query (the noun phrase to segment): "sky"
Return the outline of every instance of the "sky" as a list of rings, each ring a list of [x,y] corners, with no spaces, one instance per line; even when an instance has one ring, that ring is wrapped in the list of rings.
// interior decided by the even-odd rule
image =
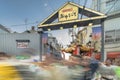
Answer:
[[[4,25],[5,27],[9,28],[13,31],[20,32],[22,32],[26,30],[31,28],[31,26],[33,26],[37,27],[37,25],[41,22],[56,10],[67,2],[70,1],[72,1],[78,4],[79,4],[83,5],[85,0],[0,0],[0,24]],[[69,36],[68,35],[66,32],[69,30],[63,30],[61,31],[57,31],[49,32],[55,34],[59,37],[63,37],[63,35],[62,35],[58,33],[67,34],[64,36]],[[91,1],[93,0],[87,0],[87,3],[86,7],[90,7],[91,5]],[[28,24],[29,25],[24,25],[24,24]],[[69,39],[68,37],[67,39]]]

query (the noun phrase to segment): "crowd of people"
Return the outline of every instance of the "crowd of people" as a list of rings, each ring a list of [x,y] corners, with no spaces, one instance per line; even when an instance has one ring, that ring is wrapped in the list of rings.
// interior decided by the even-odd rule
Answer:
[[[86,56],[85,55],[82,59],[81,58],[79,62],[77,62],[75,61],[74,63],[78,64],[84,67],[85,71],[84,72],[84,79],[82,80],[120,80],[120,66],[118,65],[113,65],[110,59],[108,59],[104,62],[101,62],[93,58]]]
[[[100,60],[96,60],[94,56],[94,55],[90,57],[85,55],[79,56],[71,55],[69,60],[67,61],[63,59],[61,59],[63,64],[64,62],[65,64],[66,65],[71,66],[72,63],[72,66],[77,65],[79,65],[83,67],[83,71],[82,71],[84,75],[85,76],[81,79],[84,80],[120,80],[120,59],[119,57],[114,59],[106,59],[105,62],[101,62]],[[55,60],[54,54],[52,54],[51,49],[49,44],[47,44],[47,52],[46,56],[47,60],[52,61],[58,61],[56,62],[60,61],[58,60],[59,61]],[[91,54],[95,54],[94,52]],[[50,57],[50,60],[49,59]]]

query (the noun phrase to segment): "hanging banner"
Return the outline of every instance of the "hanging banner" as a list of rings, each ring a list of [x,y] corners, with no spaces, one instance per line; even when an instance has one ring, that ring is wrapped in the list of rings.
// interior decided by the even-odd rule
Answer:
[[[42,36],[42,43],[46,44],[48,40],[48,33],[43,33]]]
[[[92,30],[92,34],[93,46],[95,51],[101,52],[101,26],[99,27],[93,27]]]
[[[101,27],[93,27],[92,30],[92,38],[93,40],[97,40],[101,39]]]
[[[67,5],[60,10],[58,14],[59,21],[65,21],[78,19],[78,7],[70,4]]]

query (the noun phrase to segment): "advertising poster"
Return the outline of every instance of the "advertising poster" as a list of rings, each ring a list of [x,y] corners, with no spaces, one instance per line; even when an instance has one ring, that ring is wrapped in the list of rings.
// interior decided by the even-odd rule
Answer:
[[[28,44],[30,43],[26,42],[17,42],[17,48],[28,48]]]
[[[97,27],[93,27],[92,30],[92,39],[93,41],[92,42],[94,43],[92,43],[95,51],[100,52],[101,52],[101,26]]]
[[[42,36],[42,43],[46,44],[48,40],[48,33],[43,33]]]
[[[92,30],[92,39],[95,40],[100,40],[101,38],[101,26],[99,27],[93,27]]]

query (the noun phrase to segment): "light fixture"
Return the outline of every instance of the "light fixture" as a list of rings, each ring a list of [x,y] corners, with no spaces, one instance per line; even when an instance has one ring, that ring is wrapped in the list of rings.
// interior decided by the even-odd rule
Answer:
[[[63,27],[60,27],[60,30],[63,30]]]
[[[92,26],[93,24],[94,23],[89,23],[88,26]]]
[[[73,28],[77,28],[77,25],[74,25]]]
[[[48,31],[51,31],[50,27],[49,29],[48,27]]]

